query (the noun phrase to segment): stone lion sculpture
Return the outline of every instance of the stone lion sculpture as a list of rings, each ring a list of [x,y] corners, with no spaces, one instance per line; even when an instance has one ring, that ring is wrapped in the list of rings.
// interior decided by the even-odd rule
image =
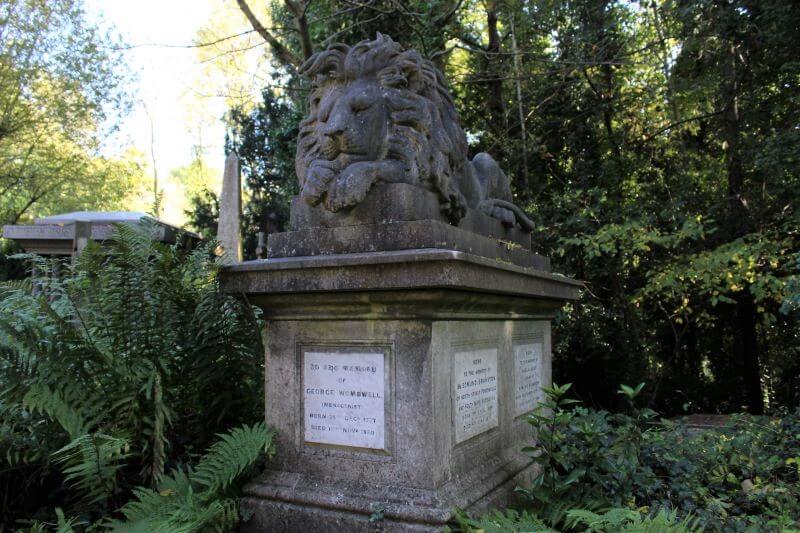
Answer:
[[[301,122],[296,159],[301,198],[313,205],[323,204],[326,209],[334,212],[351,207],[361,202],[376,182],[406,183],[426,188],[438,194],[442,212],[456,225],[469,208],[477,209],[500,220],[507,227],[518,225],[527,230],[532,230],[532,223],[518,207],[511,203],[510,181],[491,156],[481,153],[468,160],[466,137],[441,72],[414,50],[405,50],[389,37],[380,34],[373,40],[365,40],[352,47],[336,43],[310,57],[300,69],[312,82],[308,116]]]

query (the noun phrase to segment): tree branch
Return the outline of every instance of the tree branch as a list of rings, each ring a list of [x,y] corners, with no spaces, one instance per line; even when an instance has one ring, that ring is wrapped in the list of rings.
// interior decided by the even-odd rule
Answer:
[[[311,0],[285,0],[285,4],[294,16],[296,25],[297,32],[299,33],[301,45],[302,53],[305,60],[309,59],[313,53],[313,46],[311,41],[306,13]]]
[[[286,66],[292,68],[297,68],[302,64],[302,60],[294,54],[284,45],[273,36],[254,14],[245,0],[237,0],[237,4],[256,32],[270,45],[278,60]]]
[[[664,127],[649,135],[644,139],[642,140],[640,144],[644,144],[650,141],[654,138],[662,133],[682,124],[686,123],[691,121],[700,120],[713,117],[722,114],[724,110],[717,111],[701,115],[690,117],[670,124]]]
[[[464,0],[457,0],[449,11],[438,17],[433,21],[437,27],[442,28],[446,25],[455,14],[462,5]]]
[[[466,35],[458,35],[457,39],[465,45],[464,49],[473,52],[477,52],[482,53],[486,55],[487,49],[475,40],[470,37]]]

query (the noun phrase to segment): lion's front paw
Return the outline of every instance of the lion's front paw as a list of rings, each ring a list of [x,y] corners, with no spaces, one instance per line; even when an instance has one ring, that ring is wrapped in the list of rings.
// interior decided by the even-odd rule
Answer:
[[[329,188],[329,185],[335,174],[334,169],[327,165],[319,163],[314,163],[308,170],[306,176],[300,195],[306,202],[313,206],[319,205]]]
[[[371,171],[371,167],[365,164],[355,163],[346,168],[334,182],[330,185],[325,203],[328,210],[335,212],[355,205],[362,201],[373,184],[376,178],[375,172]]]
[[[510,228],[514,227],[516,223],[516,217],[513,211],[505,207],[500,206],[489,200],[482,202],[479,206],[480,210],[491,217],[500,220],[503,226]]]

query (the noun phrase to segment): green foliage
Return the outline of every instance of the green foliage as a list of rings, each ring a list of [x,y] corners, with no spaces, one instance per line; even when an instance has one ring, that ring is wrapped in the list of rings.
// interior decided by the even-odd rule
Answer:
[[[611,508],[602,513],[597,513],[584,509],[571,509],[567,511],[564,529],[554,529],[544,520],[526,511],[519,512],[509,508],[504,512],[495,511],[476,519],[472,519],[462,512],[456,515],[457,530],[467,532],[503,533],[507,532],[520,533],[548,533],[562,531],[583,531],[595,533],[614,533],[620,532],[637,533],[699,533],[702,529],[695,518],[679,519],[675,512],[660,511],[652,515],[648,514],[643,510],[636,510],[624,508]]]
[[[62,509],[57,507],[55,510],[56,522],[52,523],[38,521],[34,521],[29,529],[18,530],[25,533],[44,533],[50,531],[57,533],[75,533],[75,526],[83,526],[88,525],[84,522],[80,522],[75,518],[67,518]]]
[[[673,532],[678,533],[700,533],[703,529],[698,526],[696,519],[679,520],[675,512],[669,512],[662,510],[652,516],[644,515],[640,511],[622,508],[613,508],[601,514],[579,509],[572,510],[567,513],[568,522],[573,529],[584,525],[586,532],[607,532],[646,533]]]
[[[799,4],[782,0],[710,2],[699,0],[659,0],[636,2],[614,0],[528,1],[430,0],[426,2],[377,0],[356,7],[334,0],[304,2],[302,25],[282,0],[267,0],[265,10],[251,4],[278,27],[307,27],[311,48],[316,52],[337,41],[353,44],[380,31],[431,59],[446,72],[472,152],[489,151],[510,177],[515,198],[535,219],[534,249],[552,258],[555,270],[587,282],[583,298],[563,311],[554,328],[554,376],[573,383],[575,394],[592,404],[614,410],[623,404],[612,383],[653,381],[653,406],[666,413],[761,411],[800,402],[800,346],[797,342],[797,251],[800,247],[799,184],[800,64],[795,46],[800,26]],[[245,236],[253,241],[258,230],[272,231],[265,216],[283,223],[294,182],[290,136],[308,94],[293,65],[272,52],[273,83],[264,89],[264,104],[252,113],[231,113],[231,146],[247,146],[254,181]],[[275,37],[297,58],[304,56],[299,31]]]
[[[99,433],[84,433],[62,448],[53,452],[52,456],[61,467],[65,482],[74,490],[81,495],[81,506],[90,507],[105,501],[112,497],[117,488],[119,471],[124,465],[129,447],[128,441],[124,438],[113,437]]]
[[[786,287],[786,294],[781,306],[781,311],[785,314],[795,313],[800,311],[800,254],[795,254],[795,264],[794,273],[790,279]]]
[[[219,201],[216,194],[212,191],[207,189],[202,191],[190,199],[190,208],[184,212],[188,218],[191,227],[205,238],[209,238],[216,235],[219,219]]]
[[[545,388],[547,399],[527,420],[537,432],[537,444],[525,449],[542,469],[531,485],[517,490],[528,498],[533,515],[550,527],[561,528],[585,527],[588,531],[655,530],[668,526],[677,531],[741,531],[746,529],[793,528],[800,526],[800,472],[796,466],[800,452],[800,412],[777,418],[736,416],[722,429],[696,431],[666,420],[657,421],[652,410],[636,408],[635,401],[645,388],[642,384],[636,387],[622,386],[619,391],[630,407],[626,414],[586,409],[565,396],[570,385]]]
[[[237,109],[231,110],[230,119],[234,125],[232,135],[228,147],[237,151],[240,158],[245,185],[249,198],[243,214],[243,248],[248,257],[255,257],[256,239],[259,230],[270,233],[284,229],[289,219],[288,207],[291,196],[298,193],[294,170],[294,159],[302,107],[285,98],[276,97],[269,89],[262,92],[262,100],[249,114]]]
[[[127,110],[126,81],[118,39],[100,29],[86,14],[81,0],[4,0],[0,5],[0,155],[0,224],[11,224],[45,214],[84,209],[118,209],[138,194],[143,186],[142,167],[132,157],[108,158],[97,155],[100,142],[113,126],[109,118],[114,112],[123,113]]]
[[[508,509],[504,512],[496,511],[475,519],[471,518],[463,512],[456,513],[457,530],[466,532],[481,531],[488,533],[499,533],[510,532],[517,533],[536,532],[547,533],[555,531],[547,526],[542,520],[531,514],[525,511],[521,512],[512,509]]]
[[[274,452],[271,445],[272,433],[263,423],[251,427],[245,426],[233,430],[226,434],[219,435],[220,440],[214,444],[198,463],[192,477],[208,492],[217,492],[227,489],[244,470],[256,462],[259,457],[266,451],[270,454]]]
[[[126,521],[112,521],[107,524],[113,531],[126,532],[140,532],[163,531],[167,532],[228,531],[238,522],[237,500],[226,497],[233,482],[265,453],[271,456],[275,451],[272,443],[273,433],[263,422],[250,426],[245,425],[219,436],[219,440],[200,459],[196,469],[176,470],[162,480],[156,490],[141,487],[134,490],[135,499],[124,505],[121,510]]]
[[[30,257],[40,274],[29,283],[6,283],[0,290],[0,486],[7,495],[0,510],[5,526],[20,518],[49,518],[51,509],[60,504],[68,514],[88,523],[113,514],[127,499],[132,490],[138,495],[169,482],[168,469],[191,464],[199,450],[212,446],[191,473],[195,496],[179,493],[211,519],[236,517],[234,500],[229,501],[231,485],[259,456],[271,437],[262,425],[242,426],[212,445],[213,435],[235,426],[261,419],[262,353],[257,310],[219,291],[216,278],[218,267],[211,242],[189,251],[155,242],[150,235],[155,228],[120,225],[115,228],[113,242],[88,247],[73,266]]]

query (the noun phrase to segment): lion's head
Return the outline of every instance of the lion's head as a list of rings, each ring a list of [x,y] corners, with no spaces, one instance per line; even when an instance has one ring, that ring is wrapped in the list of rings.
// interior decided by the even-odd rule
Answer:
[[[467,206],[459,185],[468,164],[466,139],[442,75],[432,63],[413,50],[406,50],[387,36],[379,34],[376,39],[363,41],[354,46],[335,44],[311,57],[300,69],[312,82],[308,117],[301,122],[296,161],[296,167],[302,194],[313,203],[320,202],[337,176],[360,165],[363,173],[385,172],[390,178],[378,178],[415,184],[436,192],[440,198],[443,211],[455,219],[462,217]],[[368,162],[386,162],[386,170],[364,169]]]

